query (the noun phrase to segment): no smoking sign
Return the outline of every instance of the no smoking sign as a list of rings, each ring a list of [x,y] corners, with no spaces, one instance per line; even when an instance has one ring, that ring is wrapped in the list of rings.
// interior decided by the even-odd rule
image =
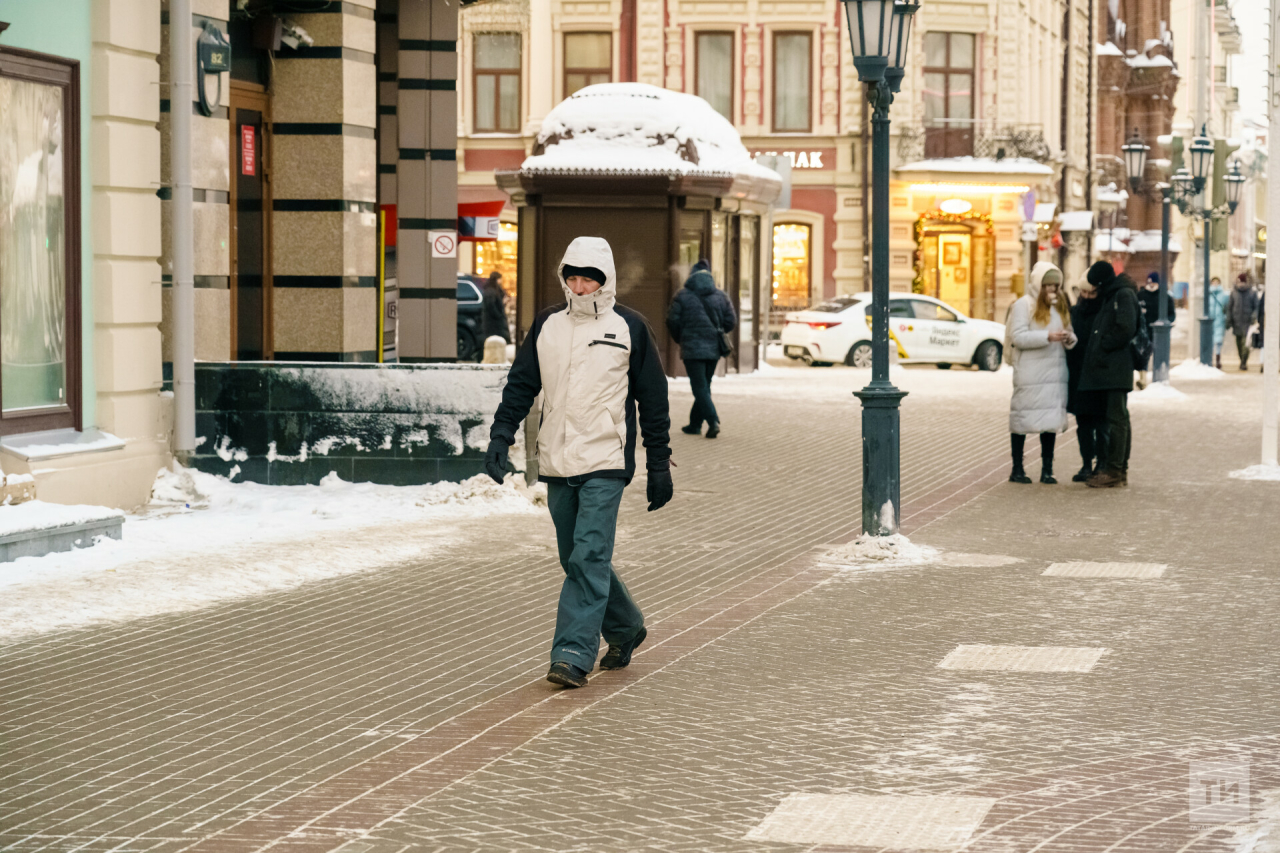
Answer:
[[[457,231],[428,231],[428,237],[431,247],[431,258],[457,258]]]

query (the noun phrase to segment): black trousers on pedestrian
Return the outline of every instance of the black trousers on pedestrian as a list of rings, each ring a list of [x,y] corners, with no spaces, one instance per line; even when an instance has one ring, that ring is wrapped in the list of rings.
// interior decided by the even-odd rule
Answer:
[[[1247,332],[1244,334],[1235,334],[1238,354],[1241,368],[1246,368],[1251,351],[1249,336]]]
[[[1105,459],[1107,472],[1118,475],[1127,475],[1132,439],[1130,419],[1127,403],[1128,391],[1106,391],[1106,420],[1109,439]]]
[[[1092,470],[1102,470],[1106,460],[1108,449],[1109,434],[1105,412],[1091,412],[1076,415],[1078,443],[1082,459],[1083,466]]]
[[[705,419],[708,424],[715,424],[720,421],[711,397],[711,383],[717,367],[719,359],[689,359],[683,361],[689,379],[694,400],[690,413],[690,426],[700,429]]]
[[[1041,449],[1042,467],[1047,467],[1051,472],[1056,442],[1056,433],[1040,433],[1039,438]],[[1025,434],[1011,433],[1011,451],[1015,470],[1023,471],[1023,460],[1026,436]]]

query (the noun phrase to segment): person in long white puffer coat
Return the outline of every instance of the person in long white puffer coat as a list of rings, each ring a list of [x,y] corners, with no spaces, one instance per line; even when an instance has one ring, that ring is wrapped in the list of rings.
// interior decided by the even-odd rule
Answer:
[[[1063,290],[1063,274],[1054,264],[1039,261],[1033,268],[1025,293],[1012,307],[1007,321],[1006,342],[1012,345],[1014,373],[1009,423],[1013,464],[1010,482],[1031,483],[1022,465],[1026,435],[1039,433],[1042,458],[1041,483],[1055,484],[1052,467],[1056,435],[1067,429],[1068,369],[1065,352],[1077,344],[1076,337],[1071,329],[1069,305]]]

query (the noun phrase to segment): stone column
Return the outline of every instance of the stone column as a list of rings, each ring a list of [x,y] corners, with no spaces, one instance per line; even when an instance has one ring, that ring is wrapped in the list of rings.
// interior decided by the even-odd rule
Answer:
[[[376,143],[377,101],[375,0],[336,3],[324,12],[288,16],[315,39],[315,44],[275,58],[273,79],[271,176],[273,197],[272,229],[273,343],[276,360],[376,362],[377,284]]]
[[[447,0],[401,0],[398,15],[399,32],[397,128],[399,149],[396,170],[398,217],[397,275],[399,290],[397,344],[401,362],[454,361],[457,354],[456,257],[433,257],[431,232],[452,234],[456,244],[457,200],[457,6]]]

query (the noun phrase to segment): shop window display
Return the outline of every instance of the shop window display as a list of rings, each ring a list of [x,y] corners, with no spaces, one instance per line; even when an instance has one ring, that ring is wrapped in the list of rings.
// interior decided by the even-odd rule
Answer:
[[[796,310],[808,308],[811,300],[810,245],[811,226],[800,224],[776,224],[773,230],[772,306],[776,310]]]
[[[507,296],[507,309],[509,324],[514,328],[514,319],[518,266],[518,226],[513,223],[501,222],[499,226],[499,239],[495,241],[482,241],[473,243],[474,249],[474,273],[483,278],[496,271],[502,274],[501,285]]]

